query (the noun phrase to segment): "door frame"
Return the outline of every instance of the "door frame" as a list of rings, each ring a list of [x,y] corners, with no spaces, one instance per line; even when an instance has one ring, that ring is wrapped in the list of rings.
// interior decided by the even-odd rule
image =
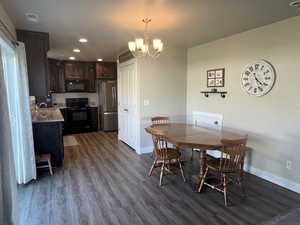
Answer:
[[[136,126],[134,129],[136,133],[136,146],[133,146],[136,153],[141,154],[140,143],[140,96],[140,79],[138,71],[138,60],[135,58],[134,58],[127,61],[120,63],[118,61],[117,72],[117,84],[118,94],[117,92],[118,98],[118,113],[120,112],[119,105],[120,107],[120,102],[121,96],[120,98],[121,93],[120,89],[121,91],[120,85],[121,87],[120,81],[121,83],[120,74],[120,68],[126,66],[134,64],[135,68],[136,76],[135,75],[136,91],[136,116],[137,114]],[[120,122],[121,116],[118,116],[118,128],[120,128]],[[118,133],[118,138],[121,142],[121,140],[119,136],[119,131]]]

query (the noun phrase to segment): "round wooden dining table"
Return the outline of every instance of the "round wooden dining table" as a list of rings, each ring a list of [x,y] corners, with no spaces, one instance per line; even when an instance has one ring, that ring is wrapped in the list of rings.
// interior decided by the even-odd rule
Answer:
[[[245,138],[246,134],[239,134],[226,129],[217,130],[203,127],[190,124],[178,123],[168,123],[166,124],[161,124],[151,125],[150,128],[158,130],[163,130],[167,132],[166,137],[167,141],[181,149],[198,149],[200,152],[199,164],[200,168],[199,177],[203,176],[206,165],[206,150],[216,150],[220,149],[222,145],[221,142],[222,139],[226,139],[233,140]]]

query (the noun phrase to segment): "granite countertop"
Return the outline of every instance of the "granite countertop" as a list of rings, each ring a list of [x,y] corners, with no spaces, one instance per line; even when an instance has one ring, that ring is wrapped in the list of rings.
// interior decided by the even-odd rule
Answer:
[[[32,122],[35,123],[52,122],[63,122],[64,120],[64,119],[59,109],[60,108],[40,108],[42,109],[38,109],[38,111],[33,111],[32,114]]]

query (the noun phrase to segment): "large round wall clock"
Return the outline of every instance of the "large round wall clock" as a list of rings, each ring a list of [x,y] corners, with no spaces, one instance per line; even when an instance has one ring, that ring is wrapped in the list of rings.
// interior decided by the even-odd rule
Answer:
[[[260,60],[252,64],[247,65],[241,75],[241,85],[242,89],[246,92],[251,95],[258,96],[263,96],[267,94],[273,87],[275,82],[276,76],[275,71],[272,65],[268,62],[264,60]]]

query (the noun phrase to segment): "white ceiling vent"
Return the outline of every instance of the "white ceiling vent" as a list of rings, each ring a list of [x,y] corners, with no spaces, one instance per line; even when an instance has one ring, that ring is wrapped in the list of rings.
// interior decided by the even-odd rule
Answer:
[[[26,13],[25,15],[28,21],[37,23],[39,19],[39,18],[38,14],[34,13]]]
[[[296,0],[291,2],[290,2],[289,6],[290,4],[290,6],[295,8],[299,10],[300,10],[300,0]]]

